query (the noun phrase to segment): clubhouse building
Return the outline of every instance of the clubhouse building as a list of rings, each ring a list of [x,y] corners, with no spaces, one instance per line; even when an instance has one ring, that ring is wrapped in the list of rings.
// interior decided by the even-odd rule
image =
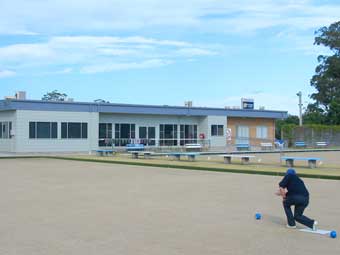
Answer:
[[[245,143],[256,147],[261,142],[274,142],[275,136],[275,120],[287,118],[287,111],[277,111],[246,109],[215,108],[184,106],[163,106],[105,103],[63,102],[32,100],[9,98],[0,101],[0,152],[26,153],[43,152],[92,152],[99,149],[113,146],[117,148],[125,148],[126,144],[137,143],[142,143],[148,148],[182,147],[189,143],[201,144],[209,149],[224,149],[228,146],[233,146],[239,143]]]

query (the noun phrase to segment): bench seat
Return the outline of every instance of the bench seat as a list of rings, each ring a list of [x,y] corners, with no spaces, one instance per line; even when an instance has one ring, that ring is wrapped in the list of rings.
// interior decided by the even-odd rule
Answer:
[[[199,156],[200,154],[201,153],[193,152],[171,152],[173,153],[168,153],[167,155],[172,157],[178,160],[180,160],[181,156],[187,156],[188,160],[191,161],[195,161],[196,156]]]
[[[273,144],[271,143],[267,143],[263,142],[265,143],[260,143],[261,149],[265,149],[264,150],[268,149],[272,149],[273,148]]]
[[[326,142],[316,142],[316,147],[327,147],[328,145],[328,143]]]
[[[295,142],[295,147],[306,147],[306,143],[303,141],[299,141]]]
[[[321,158],[311,157],[291,157],[285,156],[287,157],[281,157],[281,159],[286,161],[286,166],[289,167],[294,167],[294,161],[296,160],[303,161],[307,161],[308,163],[309,168],[316,168],[316,162],[321,160]]]
[[[223,155],[219,155],[224,158],[224,163],[227,164],[231,164],[231,159],[234,158],[241,158],[241,163],[244,164],[248,164],[250,160],[250,159],[256,157],[253,155],[240,155],[230,154],[227,154]]]
[[[140,151],[144,150],[145,146],[144,148],[144,144],[127,144],[126,147],[126,151],[138,151],[136,150]]]
[[[130,151],[132,158],[136,159],[140,156],[138,155],[143,155],[145,159],[150,159],[152,155],[156,154],[155,153],[151,151]]]
[[[236,144],[236,149],[239,150],[244,150],[242,149],[249,150],[250,149],[250,145],[245,143],[238,143],[240,144]]]
[[[96,150],[96,154],[100,156],[105,156],[112,155],[117,151],[108,149],[103,149],[101,150]]]
[[[201,151],[202,149],[202,145],[200,144],[185,144],[184,147],[186,151]]]

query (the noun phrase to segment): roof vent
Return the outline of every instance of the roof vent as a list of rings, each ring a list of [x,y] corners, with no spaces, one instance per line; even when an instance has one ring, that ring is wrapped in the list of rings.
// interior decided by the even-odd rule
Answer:
[[[26,100],[26,92],[24,91],[18,91],[17,93],[16,91],[15,98],[21,100]]]
[[[4,99],[15,99],[22,100],[26,100],[26,92],[24,91],[19,91],[13,96],[5,96]]]
[[[189,108],[193,106],[193,102],[191,101],[185,101],[184,103],[186,108],[187,106]]]

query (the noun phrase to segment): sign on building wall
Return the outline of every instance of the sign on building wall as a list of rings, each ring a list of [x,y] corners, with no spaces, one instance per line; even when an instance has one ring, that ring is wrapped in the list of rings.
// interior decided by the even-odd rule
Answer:
[[[232,139],[232,132],[231,128],[227,128],[226,131],[226,135],[227,141],[231,141]]]

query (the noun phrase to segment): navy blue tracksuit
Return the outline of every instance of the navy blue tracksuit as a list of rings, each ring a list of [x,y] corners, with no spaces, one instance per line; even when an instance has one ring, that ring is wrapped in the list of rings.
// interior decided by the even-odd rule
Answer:
[[[309,193],[303,181],[295,174],[287,174],[278,185],[282,188],[286,188],[288,191],[286,198],[283,202],[283,206],[287,217],[288,225],[295,226],[295,221],[296,221],[310,228],[313,228],[314,220],[311,219],[303,215],[304,210],[308,206],[309,202]],[[293,204],[295,207],[294,212],[294,216],[291,209],[291,207]]]

